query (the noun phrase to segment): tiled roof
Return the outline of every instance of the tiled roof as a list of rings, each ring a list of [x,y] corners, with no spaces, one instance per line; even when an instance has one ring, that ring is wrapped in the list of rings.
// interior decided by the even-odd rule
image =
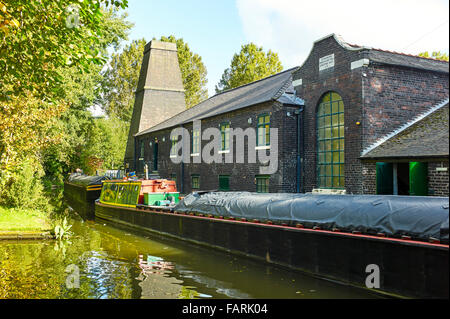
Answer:
[[[441,103],[415,120],[377,142],[363,152],[362,159],[426,158],[437,157],[449,157],[449,126],[448,122],[449,116],[448,99]]]
[[[377,49],[371,49],[369,52],[369,58],[371,61],[386,64],[410,67],[423,70],[435,71],[438,72],[449,73],[449,62],[439,60],[400,53]]]
[[[292,72],[298,68],[295,67],[257,81],[232,89],[219,93],[189,109],[177,114],[171,118],[150,128],[136,134],[136,136],[176,126],[197,120],[206,118],[229,112],[246,107],[273,100],[277,100],[284,104],[303,105],[303,100],[295,97],[292,85]]]
[[[341,46],[349,50],[354,50],[367,51],[369,60],[375,62],[383,64],[395,65],[409,67],[418,69],[438,72],[449,73],[449,62],[427,57],[422,57],[415,55],[390,51],[370,47],[347,43],[342,37],[336,34],[332,34],[324,38],[327,38],[333,36]]]

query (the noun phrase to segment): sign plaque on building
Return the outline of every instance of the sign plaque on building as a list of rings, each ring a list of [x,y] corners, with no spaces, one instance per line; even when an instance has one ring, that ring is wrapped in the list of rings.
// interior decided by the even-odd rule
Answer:
[[[335,64],[334,59],[334,52],[333,54],[325,56],[319,59],[319,71],[321,71],[334,67]]]

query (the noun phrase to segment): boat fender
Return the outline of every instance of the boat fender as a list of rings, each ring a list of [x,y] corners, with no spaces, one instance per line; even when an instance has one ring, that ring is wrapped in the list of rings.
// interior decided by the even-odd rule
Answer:
[[[440,240],[436,238],[432,237],[430,237],[429,240],[430,244],[431,243],[439,244],[440,242]]]

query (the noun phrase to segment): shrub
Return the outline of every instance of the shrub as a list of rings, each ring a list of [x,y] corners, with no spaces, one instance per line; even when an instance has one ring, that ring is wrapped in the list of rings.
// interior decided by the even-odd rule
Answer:
[[[45,211],[49,211],[49,206],[48,201],[44,195],[44,188],[42,183],[42,179],[44,172],[40,163],[36,160],[30,159],[26,159],[12,171],[2,175],[0,183],[0,204],[10,207],[33,209],[37,209]]]

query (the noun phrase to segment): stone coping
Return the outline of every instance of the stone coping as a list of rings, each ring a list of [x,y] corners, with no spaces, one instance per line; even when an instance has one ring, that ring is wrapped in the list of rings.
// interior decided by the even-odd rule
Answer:
[[[0,241],[3,240],[18,240],[22,239],[24,240],[35,239],[39,240],[40,239],[53,239],[56,237],[49,232],[51,231],[0,231]]]

